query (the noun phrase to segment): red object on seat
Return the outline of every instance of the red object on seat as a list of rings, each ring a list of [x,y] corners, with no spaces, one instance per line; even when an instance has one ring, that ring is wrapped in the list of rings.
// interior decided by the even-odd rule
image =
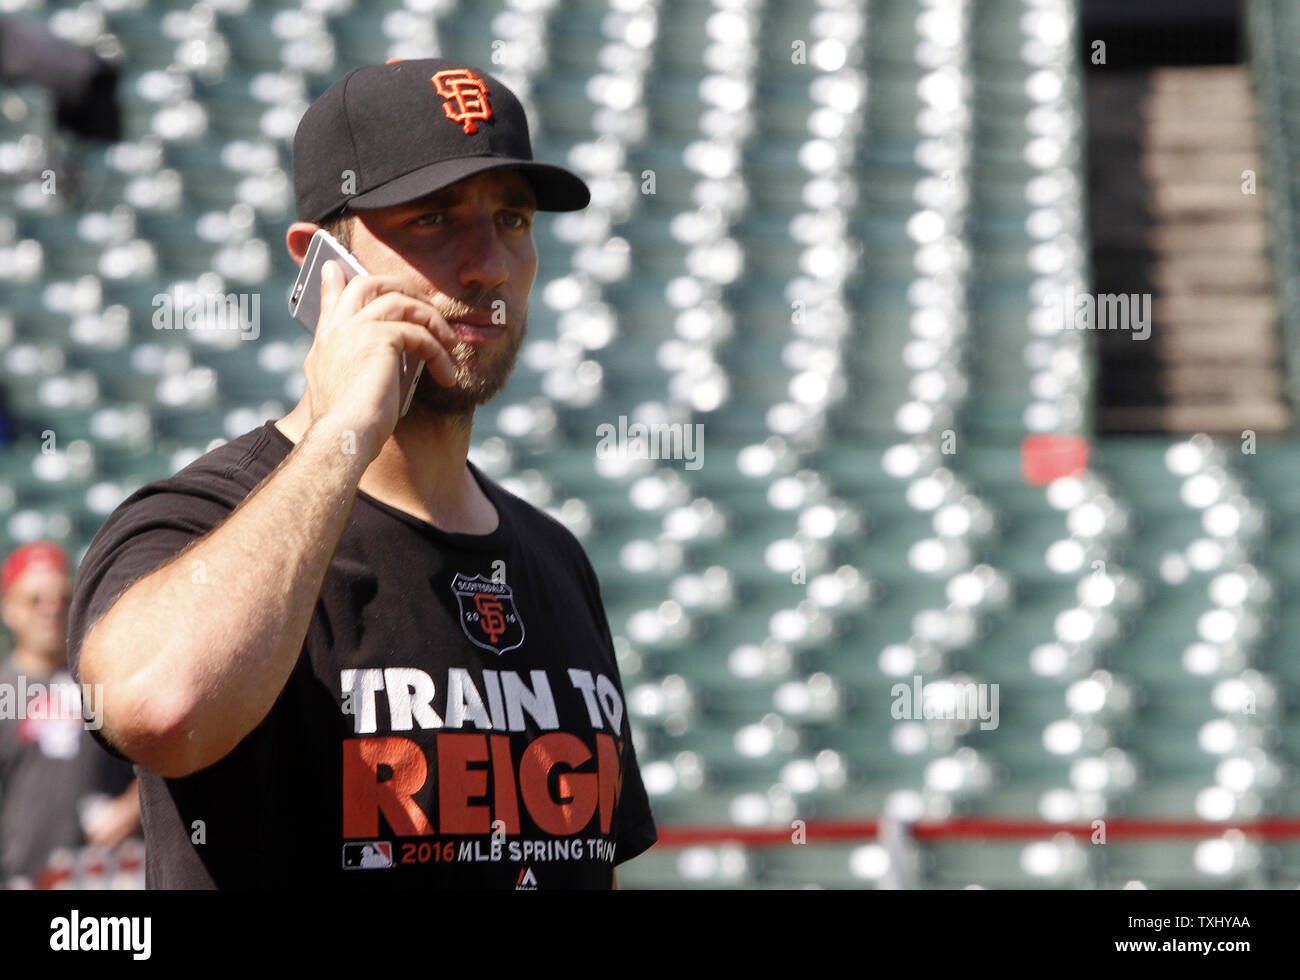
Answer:
[[[1021,445],[1021,467],[1024,480],[1029,485],[1045,485],[1059,478],[1078,475],[1086,470],[1089,452],[1089,441],[1082,436],[1068,435],[1032,435],[1025,438]]]

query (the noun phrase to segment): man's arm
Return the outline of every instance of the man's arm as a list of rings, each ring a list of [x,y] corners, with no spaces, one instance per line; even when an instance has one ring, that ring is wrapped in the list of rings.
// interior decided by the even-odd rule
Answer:
[[[218,761],[266,716],[287,681],[300,652],[324,576],[354,503],[356,488],[368,461],[363,455],[342,453],[343,432],[327,424],[313,425],[283,464],[222,524],[171,561],[133,584],[87,634],[81,653],[82,682],[103,685],[103,735],[136,763],[165,776],[183,776]]]
[[[103,685],[103,737],[140,765],[169,778],[187,775],[219,761],[267,716],[297,662],[323,580],[351,512],[360,479],[397,424],[399,358],[403,351],[425,359],[437,383],[452,384],[455,374],[445,348],[456,336],[428,302],[391,277],[360,277],[345,286],[335,263],[327,263],[322,285],[322,316],[304,366],[312,423],[286,460],[218,526],[170,561],[131,584],[86,634],[79,658],[82,682]]]

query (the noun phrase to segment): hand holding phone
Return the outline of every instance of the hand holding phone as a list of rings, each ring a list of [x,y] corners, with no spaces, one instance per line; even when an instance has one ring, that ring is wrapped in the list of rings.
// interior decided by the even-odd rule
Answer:
[[[358,276],[366,276],[367,272],[357,259],[324,229],[319,229],[311,239],[298,276],[289,298],[289,311],[310,332],[315,332],[320,313],[321,276],[324,264],[331,259],[339,261],[344,269],[344,283]],[[400,416],[405,416],[413,399],[415,388],[423,372],[425,362],[403,351],[402,358],[399,396]]]

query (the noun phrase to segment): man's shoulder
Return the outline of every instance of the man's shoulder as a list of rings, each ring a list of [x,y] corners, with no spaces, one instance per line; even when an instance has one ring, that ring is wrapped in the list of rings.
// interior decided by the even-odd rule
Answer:
[[[143,532],[164,529],[192,537],[200,535],[219,523],[243,501],[292,449],[292,443],[268,423],[200,454],[171,475],[154,480],[137,488],[122,500],[104,522],[87,552],[87,559],[106,549],[113,549]]]
[[[121,509],[167,494],[184,494],[201,496],[231,507],[235,506],[263,480],[288,454],[293,444],[269,422],[210,449],[185,464],[172,475],[154,480],[141,487],[122,502]]]
[[[292,449],[292,443],[275,426],[273,422],[268,421],[236,438],[218,445],[193,459],[171,476],[156,481],[150,486],[161,486],[170,489],[215,482],[245,485],[252,481],[254,486],[281,462]]]

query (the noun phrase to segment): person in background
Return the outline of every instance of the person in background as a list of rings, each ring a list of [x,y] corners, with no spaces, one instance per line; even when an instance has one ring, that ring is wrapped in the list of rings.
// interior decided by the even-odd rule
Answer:
[[[94,712],[102,710],[92,690],[86,697],[67,669],[66,639],[72,583],[66,553],[54,543],[34,542],[18,547],[0,567],[0,611],[13,639],[13,655],[0,666],[0,884],[37,886],[54,853],[94,845],[112,847],[141,832],[139,789],[129,767],[107,754],[89,734]]]

